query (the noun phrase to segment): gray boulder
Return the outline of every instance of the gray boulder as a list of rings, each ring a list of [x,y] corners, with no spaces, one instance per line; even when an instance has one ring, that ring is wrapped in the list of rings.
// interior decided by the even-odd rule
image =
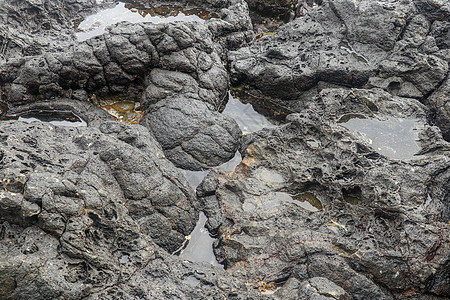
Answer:
[[[241,135],[241,132],[237,124],[234,120],[215,111],[210,111],[205,103],[197,100],[186,98],[174,98],[166,101],[162,101],[155,105],[151,106],[148,113],[143,119],[142,124],[150,129],[165,150],[166,155],[175,165],[184,169],[197,170],[206,169],[223,163],[233,158],[238,147],[238,142]]]
[[[86,101],[92,98],[120,94],[135,98],[141,98],[142,107],[147,110],[146,118],[171,119],[171,115],[163,115],[170,110],[160,108],[164,106],[173,107],[172,98],[182,99],[176,105],[183,110],[184,125],[196,123],[203,128],[211,127],[194,139],[194,134],[184,137],[192,141],[184,145],[183,151],[167,149],[167,139],[171,137],[176,138],[168,144],[180,144],[176,137],[185,135],[186,128],[174,127],[163,130],[150,122],[143,122],[155,135],[166,151],[166,155],[179,166],[198,170],[222,164],[234,155],[240,135],[238,125],[227,117],[222,116],[216,112],[225,102],[228,89],[228,76],[219,55],[225,55],[227,40],[240,33],[243,43],[251,26],[244,1],[231,1],[228,7],[217,7],[222,18],[209,20],[204,24],[197,22],[162,24],[135,24],[125,23],[113,25],[106,34],[73,46],[61,53],[46,52],[42,55],[20,59],[11,59],[0,66],[2,85],[7,102],[13,106],[45,99],[57,99],[61,97],[69,97]],[[199,109],[195,114],[202,117],[195,117],[191,121],[192,107],[180,107],[189,104],[191,100],[202,101],[195,106]],[[211,143],[211,137],[206,143],[207,135],[214,136],[215,143]],[[168,130],[176,134],[164,135]],[[152,112],[158,113],[154,116],[148,116]],[[226,30],[219,26],[228,26]]]
[[[301,282],[316,277],[324,277],[338,285],[354,299],[391,299],[414,288],[418,295],[435,294],[444,297],[448,295],[442,285],[448,278],[434,269],[445,270],[448,253],[441,227],[447,227],[448,215],[448,162],[449,144],[443,140],[437,129],[426,124],[425,106],[413,99],[391,98],[389,94],[380,90],[367,90],[323,89],[309,110],[288,116],[289,123],[279,128],[258,132],[243,139],[243,161],[232,173],[216,172],[209,175],[198,190],[210,229],[220,235],[215,251],[228,270],[237,276],[244,276],[256,286],[259,282],[282,282],[289,278],[294,278]],[[399,117],[401,122],[413,119],[420,123],[419,145],[414,156],[403,159],[387,157],[369,136],[347,129],[345,123],[349,114],[369,118]],[[438,179],[430,183],[430,174]],[[426,259],[411,259],[414,257],[430,257]]]
[[[107,218],[110,225],[119,222],[122,215],[135,220],[155,242],[170,251],[174,251],[184,242],[184,236],[189,234],[195,224],[197,215],[192,206],[193,195],[187,183],[171,164],[164,158],[164,154],[156,141],[145,128],[140,126],[130,127],[111,121],[96,121],[99,127],[75,128],[56,127],[47,123],[34,123],[28,124],[15,121],[3,121],[2,126],[2,179],[5,183],[3,196],[5,212],[1,214],[5,220],[18,222],[20,224],[35,224],[45,230],[63,238],[68,234],[68,223],[84,218],[92,211],[91,218]],[[12,132],[24,132],[16,139]]]

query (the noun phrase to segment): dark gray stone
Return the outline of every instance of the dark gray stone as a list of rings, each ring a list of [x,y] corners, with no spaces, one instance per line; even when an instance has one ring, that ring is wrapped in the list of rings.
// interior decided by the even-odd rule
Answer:
[[[386,53],[378,47],[372,47],[368,44],[346,38],[347,30],[335,13],[331,4],[325,4],[312,10],[309,15],[297,19],[281,27],[273,36],[267,35],[259,39],[252,46],[243,48],[229,55],[232,79],[236,82],[244,82],[256,87],[266,94],[273,97],[291,99],[314,86],[319,80],[346,85],[360,86],[366,83],[369,77],[375,74],[379,62]]]
[[[16,210],[26,222],[36,216],[41,227],[60,236],[66,229],[67,223],[72,219],[87,214],[90,208],[99,210],[115,223],[121,218],[118,209],[125,211],[143,227],[147,228],[147,234],[154,237],[156,242],[170,251],[176,250],[184,240],[184,236],[189,234],[195,224],[197,216],[192,206],[193,194],[186,181],[179,179],[180,175],[164,157],[162,150],[145,128],[139,126],[131,127],[109,121],[100,123],[100,130],[89,127],[72,129],[39,123],[2,122],[2,131],[6,136],[3,146],[5,153],[2,160],[4,173],[3,179],[5,191],[5,211]],[[17,141],[7,132],[23,132],[22,137]],[[31,136],[36,147],[31,146],[23,140]],[[10,168],[14,165],[21,168],[21,173]],[[163,229],[167,234],[160,234]],[[19,162],[14,156],[20,157]],[[22,200],[18,202],[22,194]]]
[[[430,106],[434,115],[432,119],[435,124],[441,129],[444,140],[450,141],[450,78],[447,78],[441,86],[426,100],[427,105]]]
[[[194,138],[192,135],[185,137],[189,140],[184,146],[187,155],[166,147],[165,139],[185,135],[185,128],[173,127],[170,131],[177,131],[175,135],[166,135],[158,128],[151,128],[150,123],[145,123],[163,145],[169,159],[184,167],[197,169],[206,168],[224,163],[236,151],[239,134],[237,125],[215,112],[224,103],[228,87],[228,76],[219,55],[225,55],[227,39],[233,38],[233,33],[243,33],[251,29],[251,24],[246,14],[247,8],[244,1],[231,1],[225,11],[220,10],[221,19],[211,20],[203,24],[197,22],[164,24],[153,24],[149,23],[137,24],[124,23],[112,26],[106,34],[88,40],[59,53],[48,52],[42,55],[24,59],[17,63],[8,62],[2,66],[8,73],[2,76],[5,95],[9,102],[15,105],[45,99],[55,99],[61,97],[71,97],[85,100],[89,97],[106,96],[119,93],[139,98],[143,90],[142,107],[150,111],[158,111],[156,118],[172,118],[164,115],[164,110],[148,107],[152,104],[174,97],[198,100],[207,104],[198,111],[204,118],[188,120],[190,114],[184,114],[187,123],[197,123],[203,128],[212,127]],[[212,23],[223,22],[232,27],[226,32],[222,32]],[[168,99],[168,104],[158,104],[158,106],[172,106]],[[188,105],[186,101],[179,101],[179,105]],[[179,144],[179,140],[172,140],[171,144]],[[223,46],[216,46],[215,41]],[[213,153],[210,160],[208,153]],[[185,111],[192,110],[186,106]]]
[[[449,249],[448,236],[450,171],[448,133],[449,4],[443,0],[371,1],[367,0],[283,1],[249,1],[251,12],[244,0],[190,0],[189,4],[210,10],[219,16],[201,23],[143,24],[124,23],[111,26],[107,33],[78,44],[70,21],[114,3],[107,1],[98,6],[92,1],[6,0],[0,4],[0,115],[6,119],[0,122],[0,299],[445,299],[449,297]],[[247,84],[241,90],[260,98],[262,108],[277,114],[291,113],[281,126],[242,136],[236,122],[218,112],[227,101],[229,69],[233,82]],[[181,252],[196,221],[199,209],[208,217],[206,226],[216,237],[214,252],[225,268],[185,261],[172,254]],[[117,95],[139,100],[145,112],[142,125],[130,126],[112,121],[108,114],[94,106],[97,97]],[[238,147],[244,160],[231,173],[214,168],[197,189],[198,199],[177,166],[192,170],[209,169],[233,157]],[[46,122],[25,124],[16,118],[42,112],[58,114],[65,112],[84,122],[82,127],[55,126]],[[262,34],[254,41],[250,14],[257,23],[267,17],[262,15],[268,6],[273,10],[265,25],[255,25],[255,33],[274,30],[286,14],[295,19],[272,34]],[[162,3],[137,1],[131,7]],[[185,7],[189,2],[183,0],[170,3]]]
[[[264,282],[279,282],[291,277],[297,278],[300,282],[314,277],[325,277],[343,289],[354,299],[390,299],[403,292],[420,286],[419,294],[429,293],[430,281],[441,282],[435,286],[442,298],[447,295],[440,284],[448,279],[441,273],[433,273],[435,268],[444,268],[448,255],[445,244],[446,237],[442,235],[441,226],[446,227],[448,211],[443,203],[448,203],[448,188],[444,186],[448,180],[448,158],[449,144],[443,140],[437,129],[426,124],[425,106],[416,100],[391,96],[382,90],[367,90],[323,89],[308,111],[288,116],[289,123],[277,129],[255,133],[244,139],[243,162],[231,173],[212,173],[198,191],[209,220],[208,226],[220,236],[215,251],[220,261],[236,276],[245,276],[251,283]],[[366,136],[351,132],[337,122],[349,114],[381,117],[416,118],[425,126],[418,137],[421,148],[415,158],[404,160],[394,160],[377,153]],[[429,174],[440,174],[436,182],[444,184],[430,185]],[[407,252],[409,257],[433,257],[432,259],[416,260],[402,259]],[[432,219],[440,219],[436,225],[428,222]],[[216,185],[215,196],[210,192]],[[305,203],[305,195],[310,195]]]
[[[267,35],[256,41],[252,46],[242,48],[229,55],[232,79],[236,83],[242,82],[257,88],[267,95],[275,98],[294,99],[315,86],[321,81],[347,86],[358,87],[370,82],[370,86],[382,87],[396,95],[419,98],[426,97],[440,85],[448,71],[447,56],[443,51],[449,50],[444,43],[446,23],[441,21],[432,24],[425,15],[417,14],[417,8],[412,1],[389,3],[382,1],[358,1],[340,0],[338,1],[325,1],[319,6],[310,9],[308,13],[281,27],[273,36]],[[441,3],[441,7],[444,11],[447,4]]]
[[[160,143],[169,159],[177,166],[186,169],[197,170],[206,169],[223,163],[233,158],[238,147],[238,143],[241,133],[240,129],[234,120],[217,112],[209,110],[205,103],[197,100],[186,98],[173,98],[158,102],[158,103],[149,107],[149,112],[143,119],[142,124],[150,129]]]

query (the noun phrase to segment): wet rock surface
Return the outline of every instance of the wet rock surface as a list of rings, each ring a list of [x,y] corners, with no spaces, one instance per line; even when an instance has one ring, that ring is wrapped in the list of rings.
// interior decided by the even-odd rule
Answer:
[[[154,24],[150,23],[136,24],[122,23],[111,27],[107,33],[72,46],[64,52],[47,52],[38,56],[11,59],[0,67],[3,94],[10,104],[15,105],[39,100],[66,97],[87,101],[99,96],[124,94],[130,97],[142,98],[143,108],[156,112],[153,117],[161,119],[171,118],[171,108],[164,110],[149,106],[170,106],[170,97],[176,96],[182,105],[188,107],[191,100],[198,100],[205,103],[201,113],[204,117],[201,121],[185,112],[183,118],[186,122],[169,129],[180,135],[184,135],[185,126],[194,128],[196,123],[202,123],[200,127],[209,127],[213,121],[205,123],[206,119],[221,119],[210,133],[200,132],[201,137],[194,134],[189,135],[191,145],[174,152],[173,147],[166,149],[167,145],[162,139],[173,139],[167,132],[152,126],[150,122],[145,123],[160,141],[165,149],[168,157],[178,165],[194,169],[206,168],[223,163],[233,156],[237,148],[237,141],[239,137],[237,125],[225,117],[218,116],[215,112],[224,101],[228,88],[228,76],[219,56],[226,49],[220,46],[231,36],[236,42],[240,39],[232,35],[235,30],[243,34],[243,42],[251,26],[250,19],[238,15],[246,12],[245,3],[235,1],[235,4],[221,12],[223,19],[213,20],[206,23],[193,22],[168,24]],[[217,141],[219,145],[203,142],[205,134],[217,134],[226,139]],[[212,161],[204,156],[198,157],[199,148],[214,155]],[[180,144],[175,136],[170,144]],[[223,26],[227,26],[227,33],[222,34]]]
[[[170,254],[180,246],[195,224],[198,213],[194,210],[194,194],[183,175],[165,158],[162,149],[145,127],[124,125],[108,119],[103,110],[97,109],[97,118],[90,118],[89,127],[58,127],[45,122],[26,123],[15,121],[2,121],[0,129],[2,139],[1,158],[0,247],[1,251],[0,270],[2,284],[1,297],[8,299],[22,299],[30,296],[34,299],[101,299],[105,297],[116,299],[143,297],[159,298],[181,297],[191,299],[203,296],[214,297],[235,295],[246,289],[244,283],[209,265],[185,262]],[[194,287],[188,279],[192,277],[199,281]],[[199,288],[208,287],[206,292]],[[81,117],[89,118],[79,112]]]
[[[22,0],[0,2],[0,172],[0,299],[445,299],[450,297],[449,282],[450,161],[449,126],[449,3],[437,0],[379,1],[360,0],[296,1],[211,0],[205,1],[126,1],[125,6],[135,13],[154,13],[165,16],[184,7],[205,9],[211,17],[198,22],[114,24],[105,33],[78,43],[75,26],[87,15],[117,5],[118,1],[41,1]],[[286,117],[283,124],[252,132],[244,107],[237,123],[228,112],[220,113],[227,101],[230,82],[251,101],[259,100],[255,109]],[[207,218],[206,227],[215,238],[214,251],[220,266],[189,261],[177,255],[186,247],[201,210]],[[102,101],[122,98],[143,110],[138,125],[127,125],[114,120],[101,106]],[[185,174],[213,168],[194,192]],[[243,160],[233,171],[215,167],[241,155]],[[279,28],[271,21],[289,22]],[[54,124],[52,116],[65,122]]]
[[[449,250],[445,245],[448,241],[448,146],[448,113],[445,108],[448,70],[448,46],[442,43],[443,31],[430,29],[442,27],[448,14],[448,4],[411,1],[396,3],[355,1],[326,1],[284,26],[273,35],[264,36],[251,45],[229,54],[231,76],[234,83],[243,83],[261,98],[271,98],[290,110],[300,112],[287,117],[288,124],[278,129],[262,131],[243,138],[243,163],[232,173],[211,173],[199,189],[210,229],[220,235],[215,253],[230,272],[247,277],[256,286],[259,281],[280,283],[289,278],[302,282],[315,276],[324,276],[341,287],[354,299],[386,299],[421,295],[447,297],[449,291],[440,287],[449,279],[434,270],[447,269]],[[353,118],[387,120],[393,117],[404,123],[415,119],[422,125],[415,129],[419,146],[412,158],[393,158],[382,153],[385,146],[396,152],[394,144],[380,146],[362,129],[348,130],[345,123]],[[310,211],[302,203],[320,203],[321,210]],[[415,237],[425,228],[435,228],[417,241]],[[390,138],[379,131],[379,138],[387,142]],[[396,153],[407,155],[405,150]],[[432,198],[430,190],[437,194]],[[427,258],[431,251],[433,259]]]
[[[80,0],[71,1],[15,1],[9,0],[1,2],[0,9],[0,62],[12,57],[37,55],[49,51],[62,51],[69,45],[73,44],[74,38],[72,20],[83,18],[87,15],[103,8],[111,6],[114,1],[110,0],[100,2],[93,0],[84,1]]]
[[[433,25],[437,28],[445,27],[448,5],[442,4],[442,15],[436,16],[432,14],[427,15],[414,1],[407,1],[392,3],[385,1],[324,1],[321,5],[313,8],[306,14],[283,26],[273,35],[264,36],[251,46],[243,48],[230,54],[231,74],[236,82],[244,81],[258,88],[268,95],[279,98],[294,98],[313,87],[320,81],[354,87],[363,86],[367,84],[385,89],[401,96],[419,98],[426,96],[440,85],[448,72],[448,46],[441,41],[446,39],[446,34],[442,29],[430,30]]]
[[[25,225],[35,218],[35,222],[58,236],[63,235],[72,217],[80,217],[89,214],[89,210],[102,211],[112,223],[121,222],[118,210],[127,211],[125,216],[134,218],[149,235],[153,235],[155,241],[167,249],[176,249],[195,224],[196,214],[192,206],[193,196],[185,181],[179,180],[174,167],[165,159],[161,148],[145,128],[138,126],[130,128],[112,121],[106,121],[99,124],[99,128],[85,127],[74,128],[54,126],[44,122],[35,122],[28,124],[22,122],[4,121],[2,125],[2,134],[5,138],[2,145],[2,162],[4,189],[4,196],[9,199],[21,199],[16,206],[8,208],[5,213],[6,220],[10,210],[18,210],[14,215],[22,215]],[[10,132],[24,133],[10,136]]]
[[[425,119],[424,106],[414,99],[395,99],[385,102],[386,93],[362,90],[325,89],[315,103],[323,102],[324,107],[319,106],[323,116],[319,118],[317,112],[309,111],[288,116],[289,124],[270,131],[261,131],[245,138],[244,160],[233,173],[209,175],[199,190],[209,222],[209,228],[220,236],[216,253],[229,271],[245,276],[252,282],[281,282],[293,277],[300,281],[316,276],[326,277],[343,288],[355,299],[378,299],[391,298],[395,293],[407,291],[421,286],[423,293],[433,293],[428,283],[434,280],[434,270],[445,265],[448,255],[446,228],[448,195],[447,179],[443,180],[442,185],[429,185],[430,174],[448,174],[448,144],[436,132],[436,128],[425,125],[419,136],[421,155],[409,160],[391,160],[374,151],[364,136],[352,133],[337,122],[345,112],[345,107],[350,106],[353,113],[376,116],[393,114],[397,117]],[[318,210],[305,209],[301,202],[319,203]],[[421,239],[416,239],[422,230],[428,232]],[[355,93],[354,103],[347,98]],[[379,108],[375,114],[370,108],[375,106]],[[357,101],[366,102],[358,108]],[[426,258],[431,251],[433,259]]]

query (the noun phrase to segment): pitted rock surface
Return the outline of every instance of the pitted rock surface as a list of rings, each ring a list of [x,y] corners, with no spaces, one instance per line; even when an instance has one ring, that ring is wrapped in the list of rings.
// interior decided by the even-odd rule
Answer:
[[[178,296],[188,293],[198,294],[195,289],[182,281],[187,277],[196,275],[191,271],[196,268],[205,284],[217,286],[216,271],[212,272],[210,267],[186,263],[186,271],[181,271],[177,278],[165,276],[173,263],[182,264],[177,258],[170,258],[155,242],[171,253],[180,246],[195,224],[197,214],[191,205],[194,198],[192,191],[184,178],[164,156],[162,149],[144,127],[122,125],[112,121],[99,122],[99,128],[90,127],[80,128],[57,127],[44,122],[28,124],[15,121],[2,121],[0,125],[1,139],[1,175],[2,187],[0,203],[1,230],[0,239],[0,249],[3,254],[0,263],[0,270],[2,281],[1,297],[8,299],[22,299],[31,295],[35,299],[83,298],[88,296],[96,300],[97,294],[120,295],[127,294],[120,289],[126,289],[130,297],[140,293],[164,298],[167,292]],[[209,290],[209,295],[236,293],[239,283],[227,281],[221,288]],[[151,291],[162,279],[178,286],[177,290]],[[144,276],[154,283],[136,290],[130,282],[141,284]],[[115,288],[106,288],[110,283]]]
[[[386,89],[396,89],[402,96],[420,98],[426,96],[440,85],[448,72],[448,48],[444,42],[448,24],[444,21],[449,12],[448,4],[443,3],[434,9],[441,10],[441,15],[436,16],[429,14],[415,1],[392,2],[388,1],[361,1],[338,0],[324,2],[319,6],[312,8],[308,13],[281,27],[273,36],[269,35],[265,36],[249,47],[244,47],[230,55],[231,73],[235,82],[246,82],[273,97],[292,99],[300,95],[321,81],[355,87],[362,86],[369,82],[376,86],[385,84]],[[432,26],[437,30],[431,31]]]
[[[279,128],[259,132],[244,138],[245,160],[231,173],[211,172],[197,191],[203,200],[203,208],[209,219],[207,224],[212,231],[218,233],[220,238],[216,252],[229,271],[245,277],[255,285],[259,282],[280,282],[292,277],[301,282],[317,276],[327,278],[342,288],[354,299],[390,299],[399,294],[419,288],[418,294],[448,295],[448,290],[441,286],[449,279],[435,270],[446,270],[449,252],[448,243],[448,206],[449,155],[450,145],[442,139],[437,128],[426,125],[419,135],[420,156],[407,160],[393,160],[379,154],[363,136],[351,132],[335,122],[350,112],[371,117],[391,116],[418,119],[425,124],[426,120],[425,107],[415,99],[393,98],[382,90],[364,90],[324,89],[315,100],[317,106],[300,114],[293,114],[288,117],[289,123]],[[308,199],[302,196],[313,195],[314,203],[322,209],[306,210],[299,203]],[[439,184],[429,182],[440,176]],[[311,139],[317,142],[315,146],[308,143]],[[356,197],[359,202],[350,204]]]
[[[142,24],[121,23],[112,26],[103,35],[78,43],[71,23],[118,1],[94,1],[6,0],[0,4],[0,98],[0,129],[0,299],[411,299],[446,299],[450,297],[449,200],[450,173],[448,125],[449,2],[444,0],[385,0],[263,1],[245,0],[134,1],[126,4],[131,9],[155,5],[201,6],[219,16],[200,23]],[[236,122],[218,112],[226,102],[230,76],[233,83],[244,83],[240,90],[261,101],[264,111],[274,110],[274,114],[292,113],[281,126],[242,136]],[[412,156],[392,158],[365,132],[348,129],[348,122],[355,121],[413,123],[411,143],[418,146]],[[200,210],[208,217],[206,226],[217,238],[213,245],[217,260],[226,268],[184,260],[174,254],[183,251]],[[109,115],[95,106],[98,99],[120,95],[139,101],[145,112],[141,125],[129,126],[112,121]],[[68,111],[86,121],[85,127],[63,127],[44,122],[25,123],[16,119],[25,113],[44,111]],[[197,189],[197,199],[183,174],[175,166],[193,170],[208,169],[230,159],[239,146],[243,160],[232,173],[217,169],[209,173]],[[268,22],[253,27],[250,19]],[[294,19],[277,30],[278,22]]]
[[[70,49],[65,53],[49,53],[39,56],[15,60],[2,65],[2,79],[6,96],[11,103],[21,103],[41,99],[49,99],[53,97],[69,96],[72,92],[80,89],[89,93],[110,94],[127,91],[131,83],[136,83],[144,79],[143,75],[155,68],[162,68],[190,74],[196,78],[207,77],[211,65],[203,71],[197,66],[197,57],[201,55],[208,56],[204,59],[215,63],[215,68],[219,68],[223,78],[218,87],[208,86],[214,93],[209,102],[226,92],[228,82],[222,83],[227,77],[226,72],[221,63],[218,64],[217,54],[214,50],[212,40],[207,38],[210,34],[203,24],[193,22],[186,25],[182,23],[173,25],[144,23],[145,24],[133,24],[125,23],[114,25],[109,32],[101,36],[90,39]],[[209,79],[203,78],[204,83]]]
[[[311,88],[320,80],[355,86],[361,86],[375,73],[377,64],[384,54],[381,49],[371,49],[373,55],[366,59],[349,53],[345,47],[350,51],[351,44],[344,45],[346,28],[335,14],[330,4],[326,3],[311,11],[309,15],[297,19],[281,27],[273,36],[269,35],[264,36],[249,47],[245,47],[229,55],[232,79],[237,82],[244,82],[249,83],[269,95],[279,98],[294,98],[302,92]]]
[[[180,247],[194,227],[198,214],[194,209],[194,194],[183,174],[166,158],[161,147],[145,127],[124,125],[111,120],[105,112],[88,104],[66,101],[59,103],[34,103],[22,108],[27,111],[51,107],[56,110],[70,108],[87,121],[88,127],[59,127],[46,122],[27,123],[15,120],[0,122],[0,180],[2,184],[0,194],[0,284],[0,298],[5,299],[121,299],[144,297],[163,299],[173,297],[190,299],[228,297],[237,299],[258,298],[258,292],[248,287],[241,281],[210,265],[188,262],[170,254]],[[23,112],[18,107],[16,113]]]
[[[107,0],[99,2],[94,0],[85,1],[81,0],[45,1],[22,0],[18,1],[7,0],[0,2],[0,63],[13,57],[31,56],[41,54],[47,51],[58,52],[63,51],[69,46],[75,43],[72,20],[79,19],[88,15],[96,11],[113,5],[114,0]]]
[[[100,124],[99,129],[56,127],[47,123],[26,123],[10,121],[1,123],[2,141],[2,178],[4,188],[1,199],[8,199],[2,215],[8,221],[11,214],[17,222],[17,216],[22,216],[22,221],[18,224],[37,224],[43,229],[63,238],[71,233],[67,229],[69,224],[90,215],[94,219],[104,217],[112,224],[120,223],[122,218],[133,218],[146,233],[154,239],[156,243],[169,250],[175,251],[184,241],[184,236],[189,234],[196,222],[196,214],[192,206],[193,196],[187,184],[169,162],[164,158],[164,154],[154,138],[142,126],[128,127],[109,120]]]
[[[145,233],[139,232],[139,226],[133,222],[121,222],[119,227],[104,223],[102,217],[95,222],[87,216],[83,223],[72,224],[67,229],[81,233],[79,237],[69,237],[69,242],[63,241],[35,226],[25,228],[2,221],[0,249],[4,254],[0,260],[1,287],[0,294],[3,299],[25,299],[31,297],[38,300],[53,299],[134,299],[138,298],[165,299],[176,297],[183,299],[199,299],[204,297],[212,299],[226,297],[234,299],[260,299],[257,291],[250,289],[239,280],[230,276],[223,270],[204,264],[188,262],[170,255],[153,243]],[[105,235],[116,242],[97,248],[91,248]],[[78,249],[69,246],[70,242],[74,243],[76,238],[82,239],[88,249]],[[83,228],[89,232],[88,236],[81,235]],[[87,252],[81,257],[80,250]]]
[[[148,107],[152,104],[171,106],[170,101],[158,102],[175,96],[181,100],[180,105],[195,99],[205,103],[201,110],[203,118],[191,119],[189,114],[184,114],[183,118],[191,127],[200,120],[204,129],[214,124],[213,132],[216,136],[215,143],[211,144],[202,142],[204,133],[200,132],[201,136],[189,136],[192,145],[174,153],[172,148],[166,149],[166,155],[179,166],[191,169],[201,169],[222,164],[232,157],[236,151],[240,134],[237,124],[232,120],[215,112],[224,101],[228,88],[228,75],[219,56],[224,54],[227,41],[231,34],[239,32],[243,34],[242,41],[246,41],[251,24],[247,15],[241,16],[246,11],[246,4],[238,1],[233,1],[228,9],[222,8],[223,19],[211,20],[207,25],[196,22],[165,24],[133,24],[125,23],[113,25],[107,33],[73,46],[62,52],[47,52],[39,56],[10,59],[0,67],[3,94],[11,106],[39,100],[66,97],[87,101],[89,95],[102,96],[121,94],[139,98],[142,93],[142,106],[149,111],[159,111],[155,118],[171,118],[163,114],[167,111]],[[155,127],[149,122],[144,122],[159,140],[166,132]],[[183,135],[185,128],[176,126],[169,129]],[[199,150],[213,154],[211,159],[206,155],[198,156]],[[220,120],[216,125],[212,120]]]

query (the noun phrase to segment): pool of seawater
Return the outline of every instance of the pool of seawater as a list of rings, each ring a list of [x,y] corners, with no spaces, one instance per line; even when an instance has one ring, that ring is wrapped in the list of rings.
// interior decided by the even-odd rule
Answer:
[[[233,96],[230,92],[228,102],[223,112],[223,114],[228,116],[234,119],[238,124],[244,135],[247,134],[258,131],[264,128],[272,128],[277,126],[271,123],[270,123],[266,117],[256,111],[250,103],[245,104],[241,102],[238,98],[233,97]]]
[[[209,233],[205,226],[207,219],[204,213],[200,212],[199,220],[196,225],[190,236],[189,242],[186,247],[186,248],[182,250],[179,256],[184,259],[194,262],[207,262],[215,266],[221,266],[217,261],[213,251],[213,244],[215,240]]]
[[[187,178],[189,183],[194,190],[196,189],[196,188],[203,180],[210,171],[210,170],[199,171],[195,171],[185,170],[179,169],[183,172],[184,172]],[[237,151],[232,159],[225,163],[221,165],[214,168],[215,169],[219,169],[219,168],[229,172],[234,170],[235,168],[242,160],[241,154]]]
[[[276,208],[276,204],[284,202],[295,204],[295,205],[300,207],[305,210],[312,212],[316,212],[322,210],[322,204],[320,200],[312,193],[308,192],[295,194],[291,194],[284,192],[271,192],[266,195],[260,197],[263,202],[263,205],[270,205]]]
[[[264,128],[272,128],[277,126],[269,122],[266,117],[255,111],[251,104],[244,104],[229,93],[229,97],[228,102],[223,112],[226,115],[234,119],[244,134],[247,134],[258,131]],[[187,178],[192,187],[195,189],[209,172],[209,170],[201,171],[195,171],[183,170],[179,169],[185,173]],[[239,152],[236,152],[235,156],[227,162],[214,168],[215,169],[219,168],[229,172],[234,170],[237,165],[243,160]]]
[[[28,123],[37,122],[47,122],[56,126],[77,127],[86,127],[87,123],[82,119],[76,115],[72,112],[64,111],[39,111],[32,111],[16,116],[11,116],[6,119],[16,119],[16,120]]]
[[[196,226],[190,235],[188,244],[185,249],[181,252],[180,257],[195,262],[208,262],[215,266],[221,266],[217,261],[214,254],[212,246],[215,240],[204,227],[207,219],[202,211]],[[235,120],[244,134],[255,132],[264,128],[276,127],[271,124],[265,117],[254,110],[251,104],[244,104],[234,97],[229,92],[229,99],[223,113]],[[200,171],[192,171],[180,169],[186,176],[190,185],[195,190],[210,170]],[[229,161],[215,168],[220,168],[226,171],[233,171],[242,160],[241,154],[237,151],[234,157]],[[307,204],[297,201],[299,206],[304,206],[313,210],[314,207],[310,208]]]
[[[404,160],[413,159],[416,153],[421,149],[417,142],[419,132],[424,129],[424,124],[419,119],[410,119],[390,117],[382,120],[371,118],[365,118],[356,115],[349,118],[345,117],[341,118],[341,125],[355,133],[361,138],[377,152],[391,159]]]
[[[132,6],[121,2],[114,7],[104,10],[87,17],[76,26],[76,33],[78,41],[84,41],[88,39],[105,33],[107,26],[126,21],[132,23],[140,23],[144,22],[159,23],[165,23],[183,21],[195,21],[204,22],[204,19],[211,16],[204,11],[197,9],[186,10],[174,7],[165,7],[165,9],[160,8],[160,12],[156,9],[149,10],[130,7]]]

